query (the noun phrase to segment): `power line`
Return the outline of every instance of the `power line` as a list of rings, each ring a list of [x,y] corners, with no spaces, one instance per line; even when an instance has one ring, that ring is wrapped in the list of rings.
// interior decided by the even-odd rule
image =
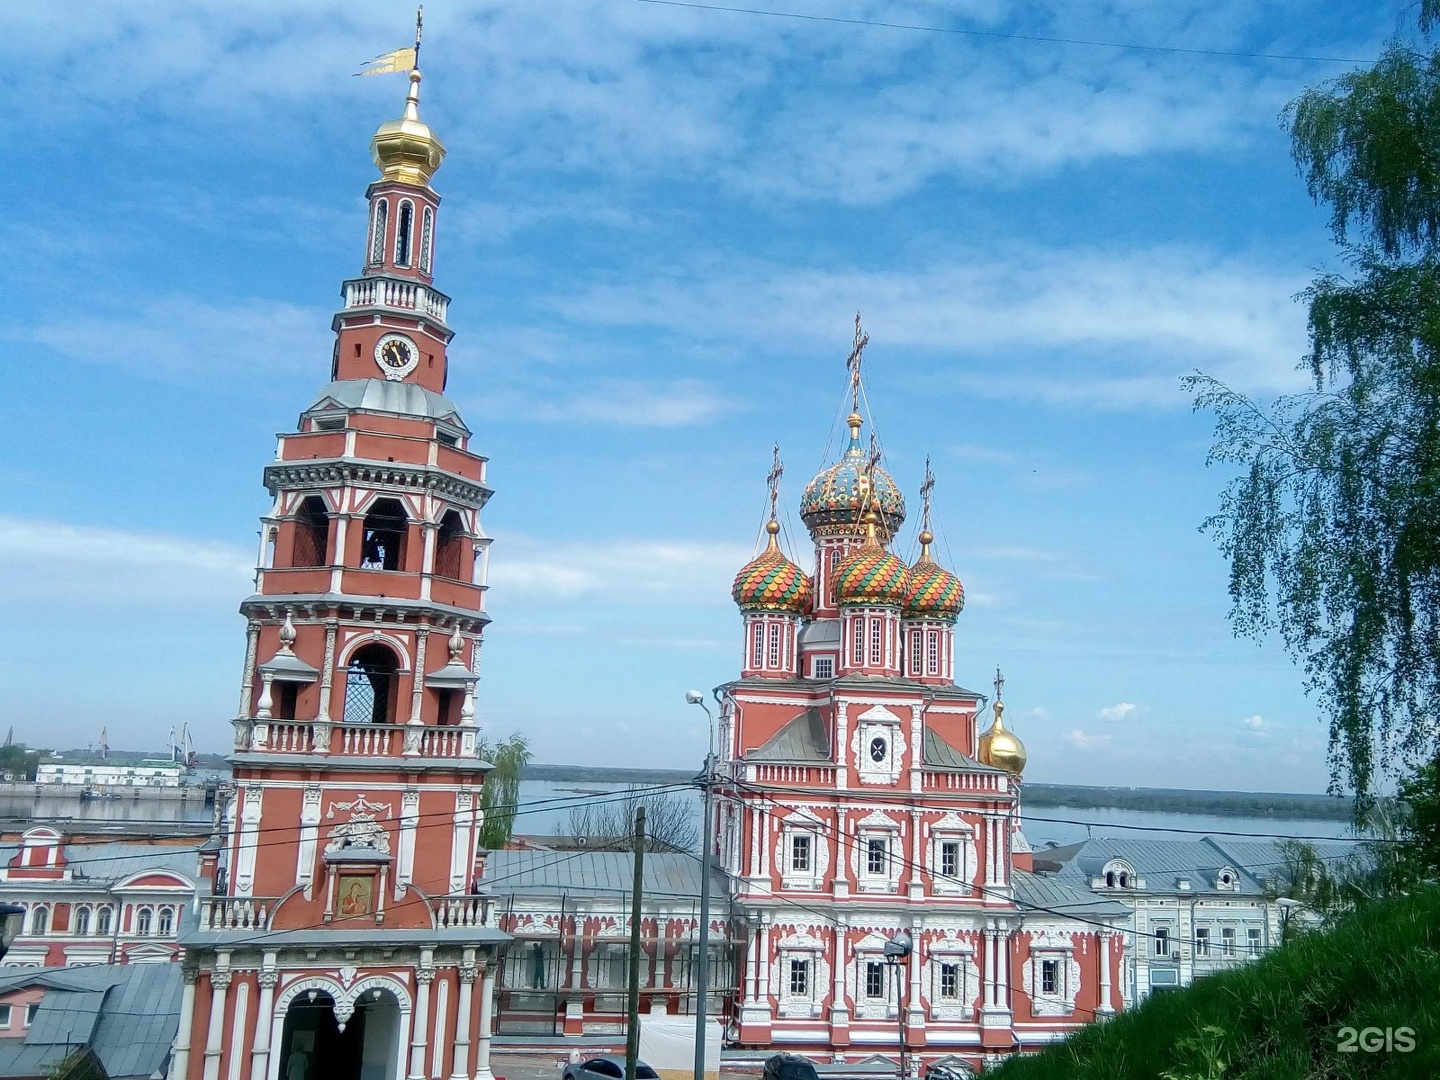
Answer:
[[[1373,60],[1321,55],[1287,54],[1155,45],[1052,36],[1032,35],[973,29],[914,24],[693,2],[689,0],[634,0],[638,2],[659,6],[874,28],[1009,40],[1036,43],[1071,45],[1126,51],[1233,58],[1356,64],[1370,64]]]

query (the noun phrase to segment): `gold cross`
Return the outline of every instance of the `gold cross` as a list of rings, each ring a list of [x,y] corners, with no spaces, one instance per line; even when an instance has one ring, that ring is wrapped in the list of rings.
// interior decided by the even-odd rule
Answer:
[[[852,350],[846,362],[850,377],[850,385],[852,396],[852,411],[859,412],[858,400],[860,385],[863,350],[868,344],[869,339],[868,334],[864,333],[861,326],[861,314],[857,311],[855,319],[855,332]]]

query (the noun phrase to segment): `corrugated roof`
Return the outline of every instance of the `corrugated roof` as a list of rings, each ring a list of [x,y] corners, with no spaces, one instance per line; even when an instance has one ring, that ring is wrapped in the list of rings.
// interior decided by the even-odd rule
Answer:
[[[1128,918],[1131,912],[1125,905],[1096,896],[1092,892],[1071,887],[1049,875],[1039,875],[1015,868],[1011,874],[1017,903],[1023,910],[1043,914],[1068,915],[1087,918]]]
[[[811,707],[787,722],[779,731],[760,747],[744,756],[747,761],[801,762],[829,762],[831,758],[828,734],[823,716],[818,708]]]
[[[923,760],[925,765],[932,767],[997,772],[1002,771],[983,764],[965,755],[942,738],[927,726],[923,733]]]
[[[161,870],[177,873],[192,881],[197,879],[199,842],[184,846],[164,846],[119,842],[91,844],[66,844],[63,848],[72,878],[86,880],[98,886],[106,886],[145,871]],[[17,844],[2,844],[0,848],[0,861],[7,863],[20,850]],[[22,880],[0,883],[0,893],[7,887],[28,886],[33,882]],[[53,881],[44,881],[46,885],[53,886]]]
[[[611,851],[560,852],[527,850],[499,850],[489,854],[482,883],[496,896],[573,894],[578,897],[629,894],[633,883],[633,857],[629,852]],[[697,857],[687,854],[647,853],[644,860],[642,891],[645,895],[659,899],[698,898],[701,888],[701,865]],[[716,898],[725,896],[723,873],[717,870],[712,881],[712,893]]]
[[[165,1068],[178,1025],[182,984],[179,964],[132,964],[63,969],[23,969],[0,977],[0,993],[30,987],[46,989],[25,1039],[0,1039],[0,1076],[40,1076],[79,1046],[89,1045],[103,1063],[111,1080],[149,1077]]]

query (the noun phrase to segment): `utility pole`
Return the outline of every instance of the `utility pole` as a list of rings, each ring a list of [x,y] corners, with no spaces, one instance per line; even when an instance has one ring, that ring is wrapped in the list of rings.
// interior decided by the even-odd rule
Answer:
[[[643,869],[645,846],[645,808],[643,804],[636,809],[634,839],[634,874],[633,878],[630,947],[628,961],[628,1017],[625,1068],[625,1080],[636,1080],[636,1071],[639,1052],[639,987]]]
[[[711,882],[711,862],[713,842],[714,740],[713,716],[699,691],[689,691],[686,696],[688,703],[699,705],[705,712],[709,721],[710,739],[708,744],[703,779],[704,787],[701,870],[702,874],[698,934],[698,950],[695,981],[697,994],[693,1080],[704,1080],[706,1068],[706,1039],[708,1024],[709,928]]]

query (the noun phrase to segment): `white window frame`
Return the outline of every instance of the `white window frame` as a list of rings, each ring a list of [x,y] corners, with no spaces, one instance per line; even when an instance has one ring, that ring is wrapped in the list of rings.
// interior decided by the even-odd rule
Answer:
[[[1197,958],[1202,957],[1208,957],[1210,954],[1210,927],[1197,927],[1195,930],[1195,955]]]
[[[834,678],[834,659],[828,656],[814,658],[812,669],[814,678],[828,680]]]

